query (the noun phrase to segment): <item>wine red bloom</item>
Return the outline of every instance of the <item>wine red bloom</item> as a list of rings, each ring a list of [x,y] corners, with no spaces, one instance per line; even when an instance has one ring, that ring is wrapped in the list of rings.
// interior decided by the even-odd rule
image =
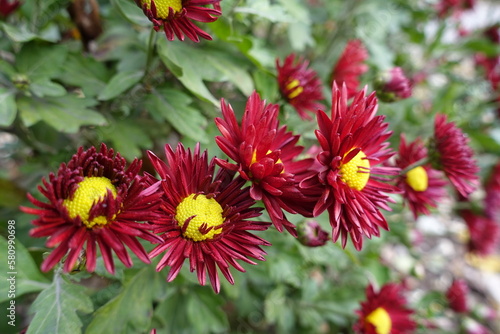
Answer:
[[[146,193],[146,185],[144,177],[137,176],[143,162],[136,159],[125,169],[126,162],[119,153],[114,156],[114,151],[102,144],[98,153],[94,147],[85,151],[80,147],[78,151],[67,164],[62,163],[56,175],[49,173],[49,180],[42,179],[43,185],[38,187],[39,191],[48,199],[49,203],[41,202],[28,193],[29,200],[39,208],[20,207],[23,212],[40,216],[32,222],[36,227],[29,232],[32,237],[49,237],[46,246],[56,248],[43,262],[41,267],[44,272],[54,267],[67,253],[64,269],[67,273],[74,267],[82,250],[86,249],[86,269],[91,272],[95,270],[97,253],[95,244],[99,245],[106,269],[114,274],[113,250],[121,261],[128,267],[132,266],[132,261],[124,245],[128,246],[143,262],[150,263],[149,256],[135,237],[139,237],[152,242],[162,241],[157,236],[151,233],[149,224],[140,223],[136,221],[147,221],[155,217],[158,195]]]
[[[500,225],[500,160],[493,168],[489,177],[485,185],[486,196],[485,197],[485,212],[488,217]]]
[[[217,158],[217,163],[223,167],[239,172],[244,179],[252,182],[250,194],[254,200],[262,200],[276,228],[281,232],[284,226],[293,236],[297,236],[295,226],[288,221],[282,209],[292,213],[297,213],[311,217],[314,204],[314,197],[304,195],[299,188],[296,179],[307,172],[308,168],[312,165],[314,159],[295,160],[304,148],[296,144],[300,137],[287,131],[286,126],[280,126],[278,119],[279,106],[272,104],[266,104],[266,100],[261,100],[258,94],[254,92],[248,99],[240,126],[237,121],[232,107],[222,99],[221,104],[223,118],[216,118],[215,122],[222,135],[216,137],[216,142],[223,152],[236,163],[231,163]]]
[[[322,92],[322,84],[315,71],[311,69],[308,69],[309,61],[303,59],[302,57],[295,61],[295,55],[291,53],[285,60],[283,66],[280,65],[279,59],[276,59],[277,75],[278,84],[282,95],[296,110],[301,118],[307,120],[312,118],[306,111],[315,112],[319,109],[323,109],[324,105],[318,102],[324,98]]]
[[[377,97],[381,100],[385,102],[391,102],[403,99],[409,98],[412,93],[412,89],[410,80],[406,77],[403,71],[400,67],[395,67],[389,71],[386,75],[380,78],[375,84],[375,88],[377,92]]]
[[[376,166],[384,163],[394,154],[387,141],[393,132],[387,131],[388,123],[384,123],[384,116],[375,116],[378,107],[375,92],[366,97],[364,91],[359,92],[354,98],[350,107],[347,103],[348,97],[346,85],[340,89],[333,83],[331,118],[323,111],[317,112],[318,129],[316,135],[322,150],[317,156],[315,175],[304,178],[300,184],[303,189],[321,189],[321,195],[315,206],[313,213],[315,217],[327,209],[333,231],[332,236],[334,243],[341,235],[344,248],[349,234],[357,250],[362,249],[363,235],[368,237],[380,235],[379,227],[388,230],[388,224],[379,209],[391,210],[386,202],[394,202],[385,193],[398,193],[398,188],[380,181],[388,181],[381,175],[397,175],[401,169],[396,167]]]
[[[475,0],[441,0],[436,6],[437,13],[440,18],[443,18],[450,15],[455,17],[459,17],[465,9],[466,10],[472,9],[475,5]]]
[[[459,212],[468,227],[469,235],[469,240],[467,245],[469,252],[482,256],[486,256],[494,253],[497,248],[500,241],[500,225],[490,218],[476,214],[470,210],[461,210]]]
[[[271,223],[248,220],[260,216],[262,208],[252,208],[255,202],[250,196],[248,187],[242,189],[246,181],[240,177],[234,178],[235,172],[221,168],[215,174],[215,158],[208,162],[207,151],[200,153],[198,144],[193,153],[179,144],[174,152],[170,145],[165,145],[166,163],[149,151],[149,157],[161,180],[157,182],[150,176],[151,190],[162,194],[161,203],[162,217],[153,221],[155,233],[161,234],[162,242],[149,253],[151,258],[165,252],[156,269],[160,271],[167,266],[171,267],[166,280],[171,282],[178,274],[186,258],[190,260],[190,272],[196,271],[200,284],[205,285],[207,272],[213,288],[217,293],[221,290],[217,267],[231,284],[235,282],[229,270],[231,266],[240,271],[246,271],[236,260],[257,264],[250,259],[264,260],[265,252],[259,247],[270,243],[249,232],[266,230]]]
[[[366,301],[361,303],[361,308],[355,312],[360,316],[358,322],[354,325],[354,329],[357,334],[408,334],[413,333],[416,328],[416,322],[410,318],[414,312],[407,307],[407,303],[402,293],[402,287],[394,283],[387,283],[377,294],[371,284],[366,288]]]
[[[419,214],[430,214],[428,207],[435,207],[441,198],[443,198],[446,194],[445,186],[447,183],[444,179],[441,172],[431,168],[430,164],[425,164],[422,166],[416,167],[408,171],[405,175],[401,175],[397,180],[397,185],[403,192],[404,199],[408,204],[416,219]],[[396,161],[396,165],[403,170],[407,168],[411,165],[428,157],[427,149],[422,141],[418,138],[414,141],[408,144],[407,143],[404,135],[401,135],[399,150],[399,155]]]
[[[155,31],[159,31],[162,27],[167,38],[170,41],[174,40],[174,34],[179,40],[183,41],[185,36],[195,42],[200,42],[199,37],[209,40],[213,40],[211,36],[193,23],[193,21],[204,22],[215,22],[221,14],[220,0],[135,0],[136,4],[143,9],[144,14],[153,22]],[[214,8],[204,7],[201,6],[211,5]]]
[[[21,4],[21,2],[16,0],[12,1],[8,0],[0,0],[0,17],[7,17],[13,13]]]
[[[331,85],[335,82],[340,86],[345,82],[347,89],[348,98],[352,97],[358,92],[359,84],[359,77],[364,73],[368,71],[368,65],[363,63],[368,59],[368,52],[361,41],[356,39],[348,42],[344,50],[333,69],[331,77]]]
[[[473,152],[469,144],[469,138],[452,122],[447,122],[447,115],[437,114],[435,120],[435,128],[433,141],[433,146],[434,152],[430,153],[435,168],[443,171],[457,191],[463,196],[466,197],[476,189],[479,183],[477,173],[479,169],[473,157]]]
[[[446,297],[449,305],[452,310],[458,313],[467,313],[469,310],[467,301],[467,297],[469,289],[465,281],[461,279],[455,279],[452,283],[448,289],[446,293]]]

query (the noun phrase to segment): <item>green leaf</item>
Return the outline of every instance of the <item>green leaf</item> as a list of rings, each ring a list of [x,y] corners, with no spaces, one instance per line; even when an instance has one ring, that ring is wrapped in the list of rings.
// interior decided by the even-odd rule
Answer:
[[[2,29],[10,39],[12,39],[14,42],[23,43],[30,41],[38,37],[37,36],[37,35],[27,30],[26,26],[22,26],[18,27],[12,26],[6,23],[0,23],[0,25]]]
[[[85,332],[89,334],[98,333],[136,333],[141,332],[150,327],[151,318],[153,310],[152,304],[161,283],[160,275],[155,272],[154,266],[150,266],[142,269],[126,283],[122,290],[118,295],[96,311],[90,323]]]
[[[123,0],[113,0],[112,2],[119,12],[128,20],[132,23],[142,26],[152,26],[152,24],[143,12],[141,8],[140,8],[131,1]]]
[[[92,312],[93,308],[92,302],[86,292],[86,288],[73,283],[66,282],[59,273],[55,273],[53,283],[46,289],[42,291],[31,306],[30,311],[35,314],[28,329],[27,334],[58,333],[81,333],[82,323],[76,312],[78,311],[86,314]]]
[[[34,81],[34,80],[43,78],[50,79],[62,72],[67,53],[67,49],[65,47],[57,45],[47,45],[34,42],[32,42],[24,45],[16,58],[16,66],[19,72],[28,76],[30,80]]]
[[[211,65],[221,73],[224,75],[223,80],[228,80],[232,82],[244,95],[249,96],[253,92],[254,88],[253,82],[251,77],[246,70],[243,69],[241,65],[234,62],[234,59],[230,58],[227,53],[211,50],[205,50],[204,54],[205,54],[207,64]]]
[[[0,207],[5,206],[3,207],[15,208],[19,206],[26,196],[24,190],[20,188],[17,184],[7,179],[0,178],[0,189],[3,189],[0,193]]]
[[[82,125],[106,125],[106,119],[100,114],[87,107],[94,105],[95,101],[88,99],[79,98],[72,95],[66,95],[61,97],[52,97],[33,99],[22,97],[18,99],[17,103],[21,118],[23,122],[26,126],[31,126],[39,121],[43,120],[57,130],[66,133],[76,133]]]
[[[133,86],[140,81],[143,75],[143,71],[125,71],[119,73],[114,76],[106,86],[102,92],[98,97],[99,100],[109,100],[119,95],[129,89]]]
[[[294,20],[292,18],[280,4],[271,4],[269,0],[255,0],[247,2],[247,7],[237,7],[234,11],[239,13],[252,14],[276,23],[281,22],[291,22]]]
[[[0,236],[0,251],[5,255],[0,262],[0,280],[3,282],[0,286],[0,303],[9,299],[9,284],[4,284],[11,275],[15,276],[15,296],[18,297],[30,292],[34,292],[42,290],[48,287],[50,282],[40,272],[27,249],[21,243],[17,238],[8,240]],[[6,222],[5,230],[12,231],[16,232],[18,221],[10,220]],[[15,262],[7,262],[13,260],[8,258],[9,254],[9,244],[11,250],[15,250]],[[12,229],[8,228],[12,225]],[[10,236],[10,232],[6,233]]]
[[[66,94],[66,89],[61,85],[44,78],[31,82],[30,86],[30,90],[38,97],[49,96],[54,96],[52,97],[62,96]]]
[[[146,107],[152,115],[153,117],[160,118],[167,120],[179,133],[192,139],[203,143],[207,143],[208,139],[204,131],[200,131],[205,127],[207,122],[205,117],[200,112],[188,106],[191,102],[191,98],[180,91],[168,89],[161,89],[159,90],[154,90],[152,94],[148,96],[146,103]]]
[[[10,90],[0,87],[0,126],[10,126],[14,121],[17,113],[14,92]]]

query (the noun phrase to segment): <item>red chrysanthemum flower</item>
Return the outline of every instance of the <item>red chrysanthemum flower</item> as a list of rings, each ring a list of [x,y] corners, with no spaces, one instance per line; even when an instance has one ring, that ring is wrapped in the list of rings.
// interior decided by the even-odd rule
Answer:
[[[363,234],[368,237],[380,235],[379,227],[388,230],[388,225],[379,208],[390,210],[386,202],[394,202],[385,193],[394,193],[399,192],[396,187],[382,182],[386,181],[381,175],[397,175],[401,169],[396,167],[378,166],[394,155],[387,140],[393,132],[387,131],[388,123],[384,123],[384,116],[376,116],[377,107],[377,100],[374,92],[365,98],[365,90],[358,93],[349,107],[347,103],[348,97],[345,84],[340,90],[334,82],[332,94],[332,105],[331,118],[322,111],[317,112],[319,129],[315,132],[322,150],[318,155],[315,174],[311,177],[307,177],[300,183],[301,187],[307,189],[312,188],[321,189],[322,193],[314,208],[313,213],[315,217],[327,209],[330,217],[330,223],[333,229],[332,237],[334,242],[342,235],[342,248],[346,245],[349,234],[357,251],[362,248]]]
[[[429,215],[429,207],[436,207],[439,200],[447,194],[445,188],[446,183],[441,172],[433,169],[428,163],[423,165],[413,168],[398,178],[397,185],[403,192],[404,197],[414,215],[415,220],[419,214]],[[424,144],[419,138],[407,145],[405,135],[401,135],[399,150],[399,155],[396,161],[396,165],[403,170],[407,168],[411,165],[427,157],[427,149]]]
[[[16,0],[12,1],[8,0],[0,0],[0,17],[7,17],[13,13],[21,4],[21,2]]]
[[[363,44],[360,40],[350,40],[347,44],[343,52],[337,62],[332,72],[331,79],[331,85],[335,82],[340,86],[345,82],[346,86],[347,86],[348,98],[353,97],[358,91],[359,83],[359,77],[364,73],[368,71],[368,65],[364,64],[363,62],[368,59],[368,52]]]
[[[377,97],[381,100],[385,102],[392,102],[403,99],[409,98],[412,94],[412,89],[410,80],[406,77],[403,71],[400,67],[395,67],[385,74],[378,79],[375,83],[375,88],[377,92]]]
[[[179,40],[183,41],[185,36],[195,42],[200,42],[199,37],[209,40],[213,40],[211,36],[193,23],[193,21],[206,22],[215,22],[221,14],[220,0],[135,0],[136,4],[143,9],[144,13],[154,25],[156,31],[163,27],[166,36],[169,41],[174,40],[174,34]],[[204,7],[201,6],[212,5],[214,8]]]
[[[485,204],[485,212],[487,216],[500,225],[500,160],[493,168],[489,177],[485,185],[485,189],[486,195],[484,200]]]
[[[126,162],[119,153],[114,156],[114,151],[102,144],[98,153],[94,147],[84,151],[81,147],[68,163],[61,165],[56,175],[51,173],[48,180],[42,179],[43,185],[38,187],[39,191],[48,199],[50,203],[41,202],[28,193],[29,200],[40,209],[23,207],[21,211],[40,216],[32,222],[36,227],[29,232],[32,237],[48,237],[47,247],[57,247],[43,262],[41,267],[44,272],[54,267],[67,253],[64,270],[69,273],[76,263],[82,250],[86,249],[86,269],[91,272],[95,270],[97,253],[95,244],[99,246],[106,268],[110,273],[114,273],[113,250],[121,261],[128,267],[132,266],[132,261],[124,245],[128,246],[143,262],[150,263],[149,257],[136,237],[157,243],[162,240],[150,232],[150,225],[136,222],[149,220],[155,217],[158,195],[146,193],[146,185],[144,177],[137,176],[143,162],[136,159],[125,169]]]
[[[458,313],[467,313],[469,310],[467,301],[467,297],[469,289],[465,281],[461,279],[455,279],[450,286],[446,292],[446,297],[450,308],[454,311]]]
[[[359,334],[408,334],[413,333],[416,328],[416,322],[410,318],[413,313],[413,311],[407,307],[407,303],[402,293],[402,287],[394,283],[387,283],[377,294],[371,284],[366,289],[367,300],[361,303],[361,309],[356,311],[360,318],[354,326],[355,332]]]
[[[278,58],[276,59],[277,75],[278,84],[283,98],[295,108],[302,119],[308,120],[313,118],[308,113],[308,111],[315,113],[319,109],[323,109],[324,105],[318,102],[324,98],[322,92],[322,84],[315,71],[308,68],[310,62],[301,58],[295,61],[295,55],[291,53],[285,60],[282,67]]]
[[[218,293],[220,289],[220,284],[217,267],[231,284],[235,283],[229,270],[231,266],[242,272],[246,270],[235,260],[241,260],[251,264],[255,264],[250,258],[264,260],[265,253],[259,246],[263,245],[270,246],[268,242],[247,231],[264,231],[271,223],[248,220],[261,215],[261,208],[252,208],[255,202],[249,195],[249,188],[242,188],[246,181],[240,177],[234,179],[235,172],[222,168],[215,174],[215,158],[208,162],[206,150],[201,155],[198,144],[193,153],[179,144],[175,153],[169,145],[165,146],[166,164],[150,151],[148,156],[162,180],[150,186],[163,194],[161,202],[162,217],[153,221],[155,226],[154,230],[164,241],[150,252],[151,258],[165,252],[157,267],[157,271],[161,271],[167,265],[171,267],[166,280],[171,282],[178,274],[186,258],[189,259],[191,273],[196,270],[200,284],[205,285],[207,271],[213,289]]]
[[[500,225],[491,219],[474,213],[470,210],[462,210],[458,212],[464,220],[468,228],[469,234],[469,240],[467,246],[469,252],[482,256],[486,256],[494,253],[497,248],[500,241]]]
[[[473,157],[473,152],[469,145],[469,138],[452,122],[447,122],[447,116],[442,114],[437,114],[435,120],[435,131],[432,145],[433,150],[430,154],[434,167],[439,170],[443,170],[446,175],[454,187],[465,198],[476,189],[479,183],[477,173],[479,169]]]
[[[232,107],[222,99],[221,104],[223,118],[216,118],[215,122],[222,135],[216,137],[216,142],[223,152],[229,156],[236,164],[229,163],[225,160],[217,159],[217,163],[223,167],[239,172],[244,179],[252,182],[250,194],[254,200],[262,200],[276,228],[281,232],[284,226],[293,236],[297,236],[295,226],[288,221],[282,209],[292,213],[297,213],[311,217],[314,204],[314,198],[301,192],[295,179],[308,172],[308,168],[312,165],[313,159],[294,161],[304,148],[296,145],[300,137],[287,131],[286,126],[279,126],[278,115],[279,109],[278,105],[271,104],[267,105],[265,100],[261,100],[258,94],[254,92],[250,97],[247,102],[241,125],[237,121]]]
[[[455,17],[459,17],[465,9],[466,10],[472,9],[475,5],[475,0],[441,0],[436,6],[437,13],[440,18],[443,18],[450,15]]]

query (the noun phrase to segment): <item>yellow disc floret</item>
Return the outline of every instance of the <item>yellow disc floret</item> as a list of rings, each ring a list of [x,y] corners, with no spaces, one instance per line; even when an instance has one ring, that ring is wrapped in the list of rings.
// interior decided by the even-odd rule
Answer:
[[[169,14],[169,8],[173,9],[174,13],[177,13],[181,11],[183,7],[182,4],[182,0],[154,0],[157,12],[157,17],[163,19],[164,19],[168,18]],[[147,9],[151,9],[151,0],[142,0],[142,6],[146,5]]]
[[[426,171],[422,166],[419,166],[412,169],[406,173],[406,182],[414,191],[421,192],[427,190],[428,186],[428,175]]]
[[[287,97],[290,99],[292,99],[296,97],[302,93],[304,89],[301,85],[300,87],[300,81],[296,79],[295,79],[290,82],[290,83],[286,85],[286,90],[290,91],[290,92]]]
[[[366,317],[366,321],[372,324],[375,328],[376,334],[390,334],[392,326],[392,322],[390,316],[386,310],[382,307],[378,307],[373,311]]]
[[[222,228],[214,228],[217,226],[221,225],[224,221],[222,214],[223,210],[219,203],[214,198],[208,198],[204,195],[198,194],[192,194],[183,199],[176,209],[176,213],[175,218],[181,228],[183,228],[183,236],[194,241],[202,241],[207,239],[211,239],[216,235],[222,232]],[[187,227],[184,227],[186,221],[193,216],[193,218],[187,223]]]
[[[250,165],[251,165],[256,162],[257,162],[257,154],[255,149],[253,152],[252,159]],[[282,160],[279,157],[274,164],[283,164]],[[267,154],[272,153],[272,151],[270,150],[268,150]],[[283,167],[283,170],[280,172],[282,173],[286,172],[285,171]]]
[[[349,187],[359,191],[363,189],[366,185],[369,179],[370,175],[369,171],[370,163],[365,154],[361,151],[359,151],[354,158],[351,159],[348,163],[342,164],[340,168],[340,172],[341,180],[346,183]]]
[[[114,198],[116,198],[117,192],[115,187],[107,177],[86,177],[79,184],[71,199],[64,200],[63,205],[67,208],[70,218],[76,218],[78,215],[82,221],[88,228],[92,228],[96,225],[103,226],[109,223],[107,217],[101,216],[96,217],[89,221],[89,214],[93,205],[100,201],[102,201],[107,194],[109,188]]]

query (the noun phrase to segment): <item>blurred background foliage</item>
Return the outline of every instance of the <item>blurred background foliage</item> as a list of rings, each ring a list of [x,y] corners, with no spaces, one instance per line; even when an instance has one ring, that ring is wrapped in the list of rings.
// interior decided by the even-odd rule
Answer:
[[[415,83],[412,97],[395,103],[379,103],[379,113],[385,115],[394,133],[391,140],[396,151],[401,132],[411,140],[432,135],[434,113],[443,112],[469,135],[484,180],[500,156],[500,122],[494,93],[482,69],[473,62],[477,53],[493,56],[500,54],[500,46],[484,37],[484,28],[500,22],[499,5],[494,1],[478,1],[474,12],[439,17],[435,1],[376,0],[354,1],[330,0],[222,0],[222,15],[216,22],[203,25],[214,41],[167,41],[162,32],[152,32],[152,24],[132,0],[98,1],[100,18],[91,18],[90,31],[79,31],[68,10],[71,0],[24,1],[16,11],[0,21],[0,212],[3,222],[16,219],[17,257],[17,333],[31,323],[28,333],[51,333],[52,322],[60,320],[61,333],[147,333],[153,328],[162,333],[350,333],[368,281],[380,285],[390,281],[411,281],[415,290],[409,302],[416,311],[421,333],[430,333],[423,320],[446,318],[452,323],[458,321],[446,309],[444,293],[437,288],[448,284],[454,273],[426,261],[425,251],[414,245],[416,223],[399,198],[387,218],[391,229],[379,238],[367,241],[361,253],[349,245],[345,250],[331,242],[319,248],[307,248],[291,237],[271,229],[262,235],[272,243],[266,261],[255,266],[244,265],[246,273],[235,272],[235,286],[223,281],[222,293],[215,295],[210,287],[201,287],[186,267],[174,282],[165,283],[166,272],[156,273],[153,265],[147,266],[136,260],[131,270],[117,264],[117,275],[108,275],[100,261],[95,274],[81,273],[69,277],[38,271],[45,250],[44,240],[29,238],[31,216],[19,212],[18,205],[27,205],[26,192],[34,193],[43,176],[56,171],[60,163],[68,161],[80,146],[99,146],[102,141],[130,160],[143,156],[148,148],[161,156],[164,144],[182,142],[190,148],[199,141],[211,156],[223,157],[213,138],[218,132],[212,119],[220,114],[219,101],[224,97],[241,116],[248,96],[255,90],[270,103],[281,103],[280,121],[302,136],[301,143],[308,148],[314,141],[315,121],[305,122],[281,99],[276,79],[275,61],[293,52],[306,58],[324,83],[325,104],[329,109],[330,77],[333,66],[349,40],[359,38],[369,50],[369,71],[362,76],[362,84],[373,90],[373,82],[380,73],[399,65]],[[435,211],[435,224],[459,219],[451,212],[452,200]],[[0,291],[1,310],[9,305],[3,282]],[[2,319],[0,332],[9,334],[13,329]],[[329,231],[328,218],[320,215],[318,222]],[[383,259],[386,252],[393,252],[392,262]],[[430,277],[438,280],[436,285],[423,283]],[[7,273],[2,255],[0,275]],[[459,243],[450,230],[444,236]],[[481,190],[473,197],[480,207]],[[490,322],[492,333],[500,327]],[[145,171],[153,171],[144,159]],[[290,217],[297,224],[304,218]],[[5,236],[6,226],[2,222],[1,233]]]

